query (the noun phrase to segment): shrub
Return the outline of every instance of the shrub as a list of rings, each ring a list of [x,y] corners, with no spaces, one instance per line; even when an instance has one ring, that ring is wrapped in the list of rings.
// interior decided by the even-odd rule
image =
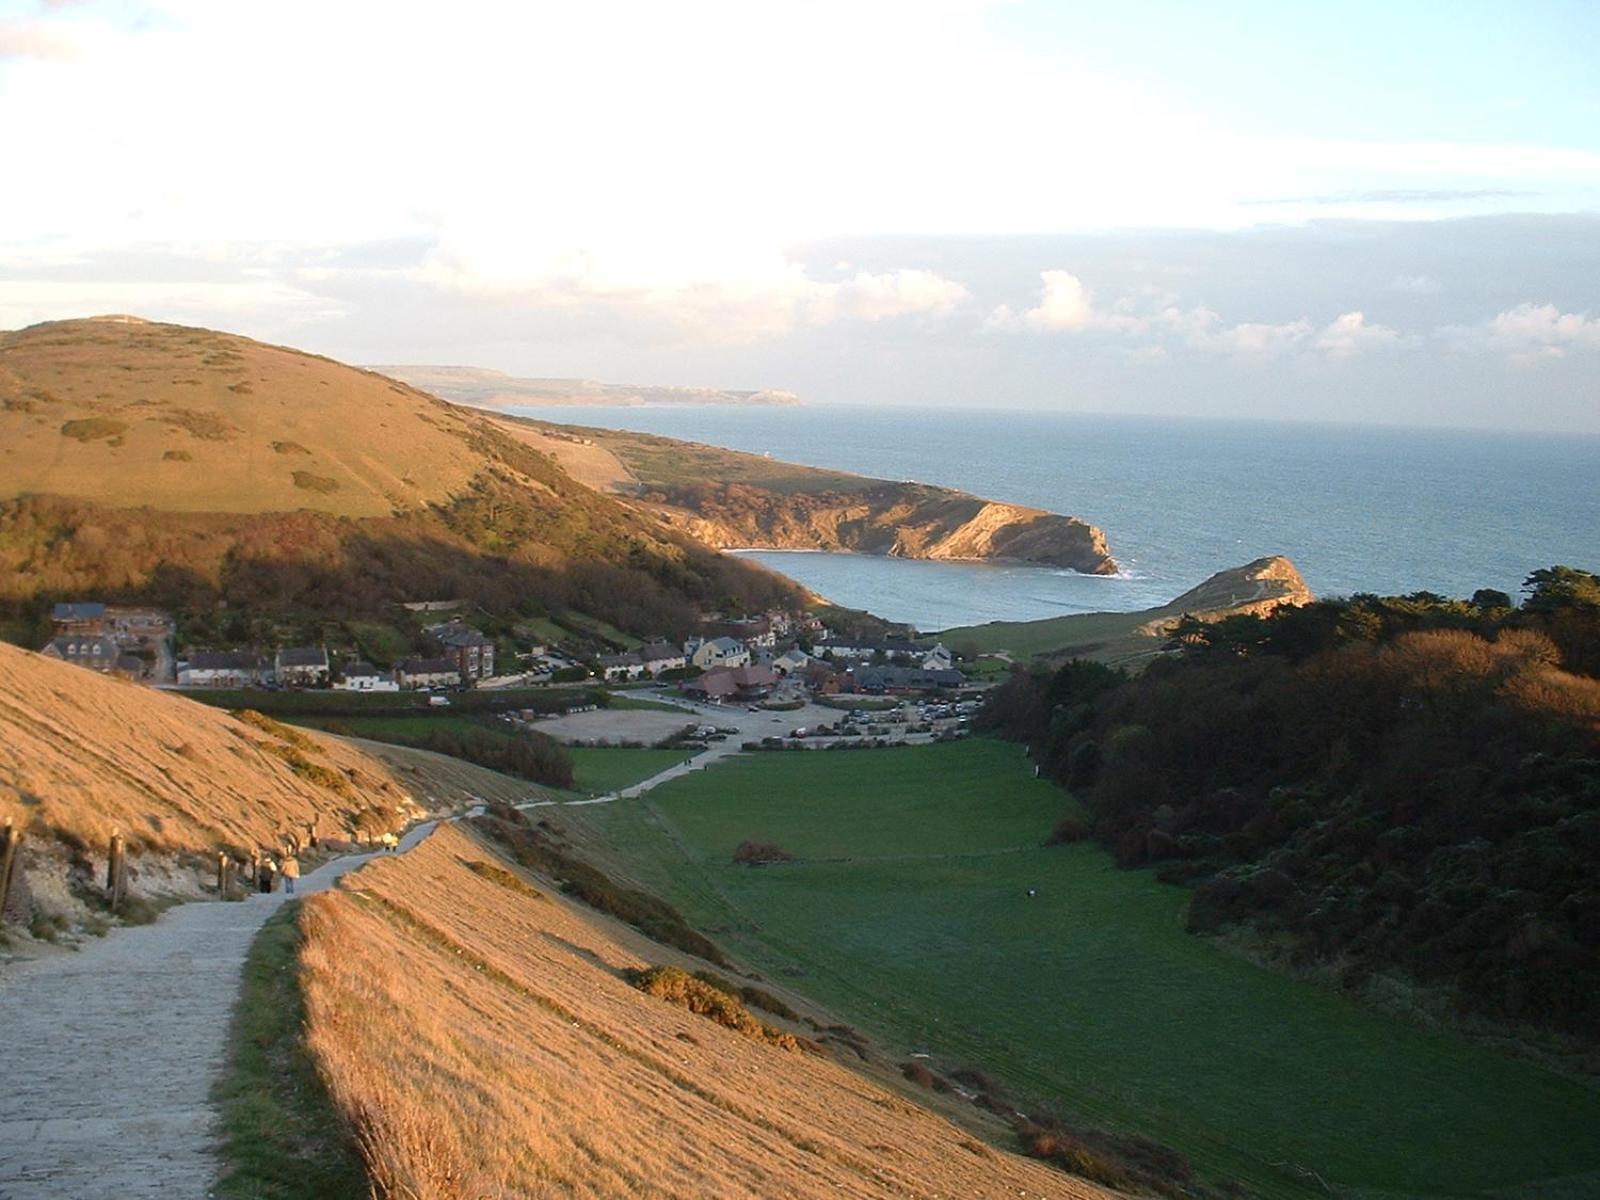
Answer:
[[[794,861],[794,856],[774,843],[745,840],[740,843],[734,852],[733,859],[734,863],[752,866],[759,866]]]
[[[756,1018],[731,994],[675,967],[657,966],[624,972],[624,976],[631,985],[648,994],[680,1006],[748,1037],[792,1051],[800,1048],[799,1039]]]
[[[1084,839],[1089,835],[1088,825],[1080,816],[1069,815],[1057,821],[1046,840],[1046,845],[1061,845],[1075,843]]]
[[[66,421],[60,428],[61,435],[85,443],[99,439],[114,437],[125,432],[128,428],[127,423],[107,418],[98,417]]]
[[[932,1071],[923,1063],[914,1060],[901,1064],[902,1075],[908,1080],[926,1089],[941,1093],[948,1093],[953,1090],[950,1082]]]
[[[736,984],[710,971],[699,970],[694,973],[695,978],[721,990],[738,996],[747,1004],[791,1021],[800,1021],[800,1015],[781,999],[762,989],[747,985]]]
[[[478,875],[512,891],[533,899],[543,899],[543,894],[516,875],[498,865],[479,860],[467,862],[464,865]]]
[[[297,470],[292,473],[292,479],[295,487],[306,490],[324,494],[335,492],[339,489],[339,482],[332,478],[318,475],[304,470]]]
[[[187,450],[170,449],[164,452],[162,457],[164,461],[187,462],[193,461],[193,455]]]
[[[302,445],[292,441],[280,441],[271,442],[272,449],[279,454],[310,455],[311,451]]]

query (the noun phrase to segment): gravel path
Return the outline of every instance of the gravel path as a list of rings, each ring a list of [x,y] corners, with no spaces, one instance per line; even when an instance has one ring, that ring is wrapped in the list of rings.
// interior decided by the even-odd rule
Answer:
[[[73,952],[16,965],[0,978],[0,1200],[75,1200],[91,1198],[194,1200],[207,1196],[220,1168],[209,1093],[222,1070],[232,1009],[240,990],[243,963],[255,933],[288,898],[280,892],[235,903],[195,902],[171,910],[153,925],[119,931]],[[320,891],[373,856],[341,857],[299,880],[298,895]],[[433,827],[424,824],[407,835],[402,848],[413,845]]]

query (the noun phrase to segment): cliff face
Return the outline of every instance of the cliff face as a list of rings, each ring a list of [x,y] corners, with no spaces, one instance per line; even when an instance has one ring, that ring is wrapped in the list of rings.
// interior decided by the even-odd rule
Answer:
[[[920,484],[897,484],[863,479],[861,491],[781,492],[739,483],[714,483],[648,488],[640,500],[667,523],[716,548],[820,549],[935,560],[1016,560],[1066,568],[1090,574],[1111,574],[1118,570],[1100,530],[1078,519]]]

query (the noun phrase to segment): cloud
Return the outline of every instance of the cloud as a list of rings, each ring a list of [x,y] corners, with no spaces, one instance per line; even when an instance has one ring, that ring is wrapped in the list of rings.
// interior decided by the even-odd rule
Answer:
[[[1313,341],[1315,348],[1335,358],[1350,358],[1362,353],[1396,347],[1402,343],[1402,336],[1394,329],[1380,325],[1368,325],[1362,311],[1353,311],[1339,316],[1319,333]]]
[[[1078,277],[1066,270],[1052,269],[1040,272],[1043,287],[1040,302],[1035,306],[1019,314],[1006,305],[997,307],[985,322],[987,328],[1001,331],[1054,333],[1091,331],[1134,332],[1144,328],[1145,323],[1130,311],[1132,299],[1124,300],[1110,310],[1097,308],[1091,295]]]
[[[993,310],[984,327],[1003,332],[1064,333],[1108,332],[1142,341],[1147,359],[1164,357],[1174,343],[1207,353],[1232,355],[1243,358],[1267,358],[1305,350],[1336,359],[1349,359],[1363,353],[1400,346],[1410,340],[1388,326],[1368,324],[1362,311],[1345,312],[1320,329],[1308,317],[1280,323],[1224,323],[1219,314],[1206,306],[1183,307],[1177,297],[1156,292],[1131,292],[1120,297],[1108,307],[1098,303],[1079,277],[1065,270],[1042,271],[1043,290],[1039,304],[1018,314],[1005,304]]]
[[[1543,360],[1565,358],[1570,351],[1600,351],[1600,318],[1592,318],[1586,313],[1564,313],[1553,304],[1524,303],[1499,313],[1482,327],[1454,327],[1441,331],[1445,337],[1467,347],[1487,348],[1503,353],[1514,362],[1526,364]]]

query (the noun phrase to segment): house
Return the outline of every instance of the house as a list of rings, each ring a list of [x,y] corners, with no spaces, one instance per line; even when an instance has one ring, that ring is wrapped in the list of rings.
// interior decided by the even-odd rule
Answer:
[[[834,695],[840,693],[845,677],[826,662],[813,658],[800,671],[806,687],[817,695]]]
[[[810,656],[797,647],[792,647],[776,658],[771,665],[778,674],[786,677],[798,671],[803,671],[812,660]]]
[[[457,659],[451,658],[409,658],[399,662],[395,669],[395,679],[399,687],[410,689],[458,686],[463,682]]]
[[[778,676],[769,668],[757,666],[743,666],[735,668],[716,668],[684,684],[685,693],[716,701],[732,699],[747,701],[764,698],[769,695],[778,682]]]
[[[399,690],[399,685],[396,680],[380,671],[370,663],[363,661],[357,661],[345,665],[341,668],[340,679],[333,684],[334,690],[361,692],[394,692]]]
[[[941,643],[936,643],[933,647],[920,655],[920,665],[924,670],[937,671],[945,671],[953,669],[954,655]]]
[[[495,674],[495,647],[493,641],[477,630],[457,621],[428,627],[423,631],[436,643],[442,657],[455,659],[462,681],[468,686]]]
[[[177,680],[180,687],[244,688],[266,682],[270,672],[269,664],[264,657],[247,652],[231,651],[194,651],[179,665]]]
[[[331,677],[331,665],[326,649],[321,647],[293,647],[280,649],[275,656],[274,668],[277,682],[284,687],[327,687]]]
[[[642,647],[638,653],[644,664],[648,674],[653,677],[658,677],[664,672],[670,670],[681,670],[687,666],[688,660],[681,649],[665,642],[653,642]]]
[[[597,661],[602,679],[609,682],[636,680],[649,673],[641,654],[630,652],[600,656]]]
[[[743,643],[729,637],[717,637],[702,641],[693,641],[686,645],[686,654],[690,662],[703,670],[710,670],[721,667],[743,667],[750,663],[750,651]]]
[[[40,652],[45,656],[102,672],[109,672],[115,669],[122,654],[121,646],[109,635],[84,635],[61,635],[51,640]]]

